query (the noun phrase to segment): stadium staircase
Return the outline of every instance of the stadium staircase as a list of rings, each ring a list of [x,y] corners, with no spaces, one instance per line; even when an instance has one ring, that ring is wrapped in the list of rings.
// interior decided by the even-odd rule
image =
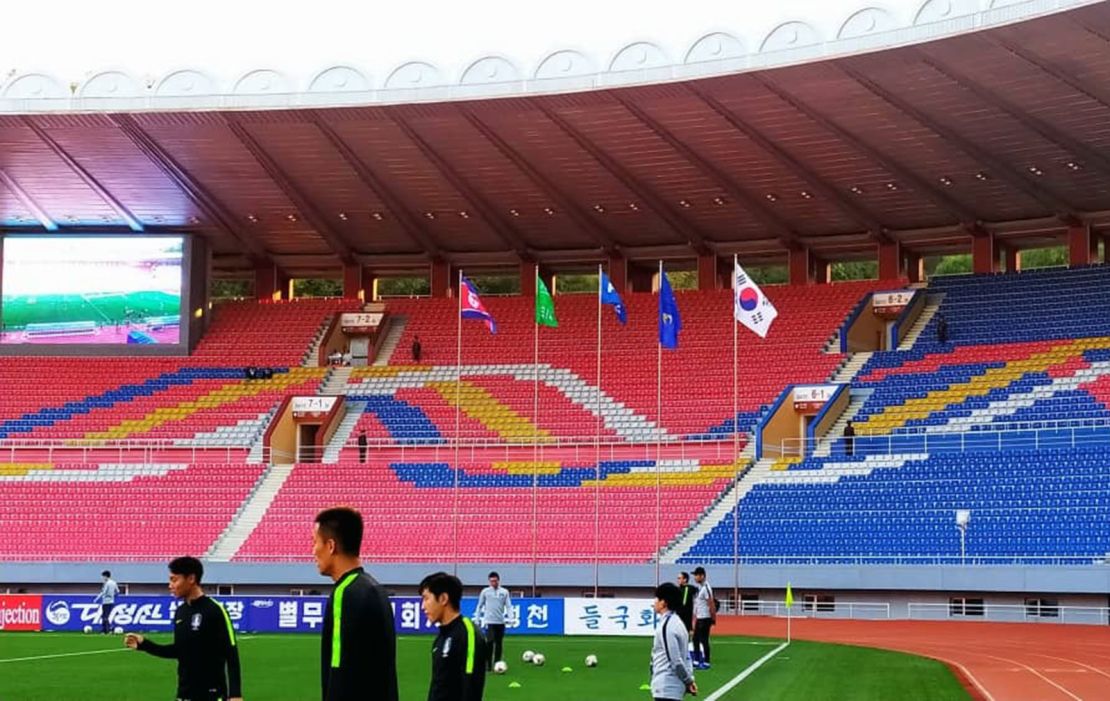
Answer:
[[[319,389],[319,394],[330,395],[337,395],[344,394],[346,386],[353,369],[348,366],[336,366],[328,369],[324,380]]]
[[[737,472],[739,476],[708,505],[687,528],[666,544],[657,558],[661,563],[673,564],[706,534],[713,530],[726,514],[732,511],[736,504],[764,475],[768,474],[773,461],[769,459],[755,460],[755,444],[751,441],[742,451],[737,461]]]
[[[912,348],[935,316],[939,310],[944,298],[944,294],[927,294],[925,304],[921,312],[900,344],[899,349],[902,350]]]
[[[374,361],[373,366],[388,366],[392,361],[393,356],[404,334],[405,329],[408,323],[408,318],[403,315],[390,315],[390,327]]]
[[[321,461],[330,464],[337,463],[344,447],[353,442],[352,437],[356,427],[361,421],[366,406],[364,402],[349,401],[346,405],[346,413],[340,423],[326,447]]]
[[[293,470],[293,465],[272,465],[267,467],[249,495],[243,502],[227,527],[207,551],[207,557],[212,560],[221,561],[230,561],[254,531],[265,515],[270,506]]]

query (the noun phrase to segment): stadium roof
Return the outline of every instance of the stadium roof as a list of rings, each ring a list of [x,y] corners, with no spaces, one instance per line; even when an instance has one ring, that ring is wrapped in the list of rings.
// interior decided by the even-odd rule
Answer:
[[[317,274],[356,260],[379,271],[412,269],[436,257],[465,264],[510,264],[524,258],[557,265],[590,262],[619,251],[631,259],[741,253],[747,260],[779,258],[790,247],[803,246],[830,260],[870,257],[879,241],[899,240],[909,250],[926,254],[969,249],[971,237],[987,231],[1020,247],[1045,245],[1071,225],[1110,226],[1110,5],[1102,3],[1005,26],[877,52],[711,77],[564,93],[326,108],[72,113],[53,111],[0,116],[0,221],[7,232],[193,231],[212,240],[217,270],[229,272],[271,260],[294,274]]]

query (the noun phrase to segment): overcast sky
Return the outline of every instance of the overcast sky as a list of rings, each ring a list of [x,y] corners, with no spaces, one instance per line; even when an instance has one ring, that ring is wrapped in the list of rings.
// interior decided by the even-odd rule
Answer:
[[[901,14],[912,13],[921,0],[889,0],[878,4],[864,0],[696,0],[685,2],[650,0],[407,0],[318,0],[311,2],[280,0],[195,0],[173,3],[155,0],[13,0],[2,9],[4,35],[0,47],[0,84],[13,70],[22,73],[39,69],[71,82],[108,68],[122,68],[139,77],[156,77],[181,66],[203,69],[222,79],[234,78],[253,68],[272,68],[303,77],[329,65],[350,64],[372,74],[380,86],[387,70],[411,59],[426,59],[440,66],[450,78],[458,77],[460,68],[485,55],[496,52],[516,61],[526,74],[548,53],[558,48],[578,48],[605,60],[624,44],[643,39],[661,42],[675,61],[700,36],[712,30],[728,31],[747,39],[749,50],[778,23],[793,19],[809,19],[829,37],[857,9],[876,4]]]

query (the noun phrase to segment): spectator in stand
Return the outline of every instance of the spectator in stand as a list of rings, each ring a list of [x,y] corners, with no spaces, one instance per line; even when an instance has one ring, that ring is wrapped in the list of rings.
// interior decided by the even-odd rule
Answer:
[[[854,438],[856,434],[852,422],[848,421],[843,431],[844,443],[844,449],[845,455],[851,457],[854,453]]]
[[[937,339],[938,343],[943,344],[947,344],[949,335],[948,332],[948,324],[946,318],[942,315],[938,314],[936,327]]]
[[[411,348],[412,358],[413,362],[417,363],[421,362],[422,352],[422,345],[419,336],[414,336]]]
[[[256,371],[254,367],[247,366],[245,370],[245,378],[248,380],[252,380],[256,378]]]
[[[364,430],[359,435],[357,441],[359,457],[359,462],[365,465],[366,461],[368,441]]]

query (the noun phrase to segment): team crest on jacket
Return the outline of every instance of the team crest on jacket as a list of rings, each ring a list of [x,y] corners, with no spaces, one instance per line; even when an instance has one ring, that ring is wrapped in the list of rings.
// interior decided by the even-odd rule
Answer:
[[[444,659],[448,657],[452,646],[453,638],[446,638],[441,655]]]
[[[202,613],[195,613],[191,618],[191,627],[193,631],[198,631],[201,625],[202,619]]]

